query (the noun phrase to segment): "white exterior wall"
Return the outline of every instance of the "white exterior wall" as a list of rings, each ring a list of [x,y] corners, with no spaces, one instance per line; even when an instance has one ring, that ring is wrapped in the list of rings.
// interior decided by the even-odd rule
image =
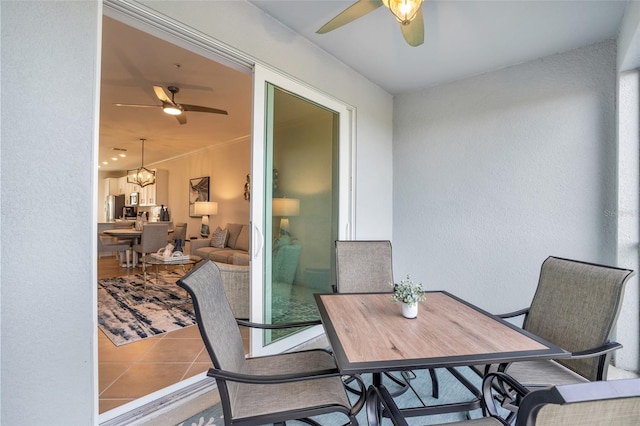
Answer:
[[[49,2],[2,1],[0,7],[2,32],[1,105],[2,130],[0,283],[1,287],[1,366],[0,423],[7,424],[87,425],[97,423],[97,385],[95,265],[97,206],[97,138],[100,26],[101,3],[97,1]],[[370,164],[357,167],[357,204],[358,236],[364,238],[391,238],[391,177],[392,96],[245,2],[168,2],[150,2],[151,6],[249,54],[357,108],[358,165],[367,160]],[[368,217],[367,211],[379,212],[375,218]]]
[[[396,98],[394,113],[394,273],[410,274],[429,288],[448,290],[492,312],[503,313],[528,306],[536,289],[541,263],[551,255],[607,264],[617,264],[617,233],[618,207],[616,117],[616,42],[609,41]],[[623,341],[626,331],[618,334],[632,359],[626,366],[637,370],[637,299],[635,312],[628,308],[619,322],[620,331],[635,325],[636,340]],[[627,293],[632,300],[637,293],[633,280]],[[620,262],[620,266],[636,269],[637,259],[632,263]]]
[[[1,1],[0,5],[2,41],[1,81],[2,93],[1,102],[2,142],[0,178],[1,222],[0,280],[1,290],[1,378],[0,423],[4,425],[91,425],[97,411],[96,336],[96,200],[96,145],[100,11],[100,2]]]

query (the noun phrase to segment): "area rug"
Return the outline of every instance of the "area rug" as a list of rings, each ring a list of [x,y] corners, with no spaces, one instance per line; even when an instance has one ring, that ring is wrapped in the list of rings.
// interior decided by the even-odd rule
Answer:
[[[124,277],[117,277],[98,280],[98,324],[100,328],[115,345],[119,346],[195,324],[196,322],[191,300],[185,291],[175,283],[183,275],[177,271],[161,271],[156,278],[155,271],[147,274],[147,283],[145,291],[142,274]]]
[[[431,381],[427,370],[415,371],[416,377],[410,381],[412,388],[395,399],[399,407],[419,406],[423,403],[429,405],[469,401],[474,398],[472,393],[465,387],[446,369],[437,369],[436,373],[438,377],[439,389],[439,399],[431,397]],[[176,425],[179,426],[220,426],[224,424],[224,420],[221,405],[216,404]],[[468,415],[470,419],[483,416],[480,409],[468,413],[464,412],[411,418],[406,419],[409,425],[431,425],[466,420]],[[314,417],[312,418],[322,425],[336,426],[345,424],[348,420],[346,416],[337,413]],[[477,387],[481,386],[481,379],[467,367],[459,367],[458,371]],[[356,417],[360,425],[367,425],[366,410],[362,409]],[[397,388],[391,381],[383,380],[384,383],[392,393]],[[363,375],[363,379],[368,386],[372,375]],[[301,425],[304,423],[297,421],[287,421],[287,425]],[[358,397],[349,392],[350,398],[354,404]],[[392,425],[389,419],[384,419],[383,425]]]

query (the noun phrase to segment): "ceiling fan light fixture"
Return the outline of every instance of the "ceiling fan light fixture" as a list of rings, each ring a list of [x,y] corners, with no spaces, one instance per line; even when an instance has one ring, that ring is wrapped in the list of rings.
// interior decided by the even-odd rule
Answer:
[[[382,0],[382,2],[391,12],[395,17],[397,21],[403,25],[408,25],[415,17],[423,2],[423,0]]]
[[[182,110],[176,106],[167,104],[163,105],[163,111],[168,114],[171,115],[180,115],[182,114]]]
[[[142,143],[142,154],[141,167],[137,169],[131,169],[127,171],[127,182],[136,184],[143,188],[144,187],[150,185],[155,184],[156,180],[156,175],[155,171],[148,169],[144,167],[144,143],[147,139],[139,139]]]

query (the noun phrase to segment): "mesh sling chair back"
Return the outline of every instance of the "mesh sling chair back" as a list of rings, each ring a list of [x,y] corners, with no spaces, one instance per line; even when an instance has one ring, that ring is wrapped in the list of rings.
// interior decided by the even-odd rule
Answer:
[[[623,346],[610,340],[616,323],[622,302],[625,285],[634,272],[630,270],[549,256],[542,264],[538,285],[530,307],[511,313],[498,316],[505,318],[526,315],[523,324],[524,329],[561,347],[571,353],[571,358],[559,360],[538,360],[524,361],[498,366],[476,366],[476,371],[486,373],[490,371],[505,371],[530,389],[592,381],[606,380],[611,353]],[[502,391],[504,405],[516,414],[519,404],[518,397]]]
[[[517,362],[508,366],[506,371],[518,381],[528,386],[545,386],[575,383],[583,381],[606,380],[607,370],[611,353],[622,346],[618,343],[610,340],[618,317],[624,293],[625,284],[633,274],[631,270],[554,257],[549,257],[543,263],[536,292],[529,308],[502,317],[510,317],[520,314],[525,314],[523,325],[524,329],[555,344],[572,353],[571,359],[552,361],[535,361]]]
[[[338,293],[379,292],[387,292],[391,293],[393,289],[392,250],[390,241],[335,241],[336,257],[336,289]]]
[[[253,326],[257,324],[236,320],[226,297],[219,270],[213,262],[207,261],[200,264],[177,282],[191,295],[200,332],[213,365],[208,374],[216,379],[221,401],[226,425],[255,425],[283,422],[287,420],[300,419],[307,423],[315,424],[306,417],[333,412],[344,413],[347,424],[358,425],[355,415],[363,405],[363,397],[352,408],[332,354],[323,350],[310,350],[253,358],[245,358],[244,347],[238,324]],[[282,325],[263,325],[263,328],[278,328]]]
[[[336,286],[335,291],[339,293],[365,293],[384,292],[393,293],[392,245],[390,241],[386,240],[373,241],[355,240],[350,241],[338,240],[335,243],[336,267]],[[400,392],[406,391],[411,376],[403,372],[403,380],[398,379],[394,374],[386,374],[392,381],[401,386]],[[435,370],[431,369],[429,371],[432,382],[432,396],[438,398],[438,383]]]
[[[551,387],[534,391],[530,391],[505,373],[490,373],[483,381],[483,403],[488,416],[476,419],[450,423],[446,426],[474,426],[507,425],[512,424],[501,417],[494,400],[492,390],[495,386],[508,387],[516,390],[523,398],[515,422],[515,426],[602,426],[606,425],[627,426],[637,426],[640,418],[640,379],[630,379],[605,382],[601,381]],[[382,412],[396,426],[408,426],[407,421],[383,385],[379,388],[370,386],[367,393],[367,415],[370,426],[377,426],[381,424]]]

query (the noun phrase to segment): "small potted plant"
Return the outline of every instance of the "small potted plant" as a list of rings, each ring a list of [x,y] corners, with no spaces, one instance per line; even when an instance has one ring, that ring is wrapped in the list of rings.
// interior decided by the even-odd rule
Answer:
[[[406,279],[402,280],[398,283],[394,284],[393,300],[397,302],[402,302],[402,313],[405,318],[416,318],[418,311],[418,303],[426,299],[426,294],[421,283],[416,283],[412,281],[409,275],[407,275]]]

